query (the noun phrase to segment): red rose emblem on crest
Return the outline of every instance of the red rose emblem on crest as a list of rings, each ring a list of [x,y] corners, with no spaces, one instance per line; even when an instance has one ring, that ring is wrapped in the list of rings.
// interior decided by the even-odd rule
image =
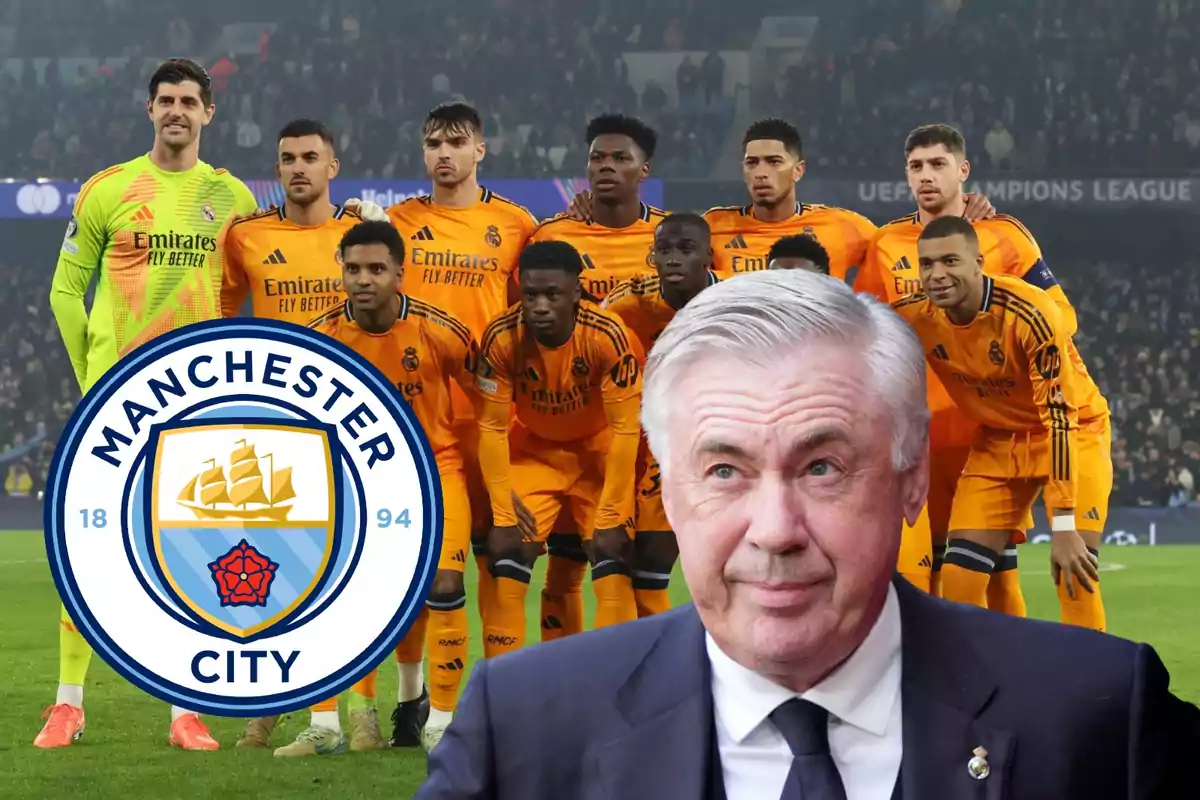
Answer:
[[[278,566],[243,539],[226,554],[208,565],[220,596],[222,606],[265,606]]]

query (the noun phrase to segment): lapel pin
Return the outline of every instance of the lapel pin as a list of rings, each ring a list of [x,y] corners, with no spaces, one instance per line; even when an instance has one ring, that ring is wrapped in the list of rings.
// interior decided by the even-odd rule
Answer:
[[[990,773],[990,765],[987,759],[987,750],[981,746],[974,749],[972,758],[968,761],[967,768],[971,777],[977,780],[984,780]]]

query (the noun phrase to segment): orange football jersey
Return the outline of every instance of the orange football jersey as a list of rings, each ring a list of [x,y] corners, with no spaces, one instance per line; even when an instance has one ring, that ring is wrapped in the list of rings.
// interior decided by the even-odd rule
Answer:
[[[404,290],[408,295],[442,309],[466,325],[478,340],[489,323],[508,307],[507,287],[524,246],[539,223],[526,208],[480,186],[480,198],[474,205],[462,208],[439,206],[428,196],[408,199],[390,208],[387,213],[393,224],[405,237],[407,254],[405,267]]]
[[[1047,293],[1015,277],[986,277],[981,311],[968,325],[956,325],[923,294],[911,295],[891,304],[914,327],[926,351],[928,362],[959,409],[982,426],[1013,432],[1048,432],[1050,445],[1050,471],[1044,494],[1048,506],[1055,509],[1074,508],[1076,479],[1078,425],[1108,414],[1107,406],[1091,378],[1075,369],[1070,358],[1072,344],[1059,309]]]
[[[580,222],[562,215],[543,222],[531,237],[530,242],[564,241],[572,245],[581,255],[585,269],[580,279],[584,290],[597,302],[601,301],[620,283],[638,274],[654,269],[651,259],[655,229],[667,213],[642,203],[640,218],[626,228],[608,228],[595,223]]]
[[[457,385],[474,395],[476,342],[468,329],[444,311],[401,293],[399,318],[387,333],[372,333],[364,330],[355,323],[350,301],[310,322],[310,326],[348,346],[375,366],[398,390],[410,405],[430,442],[439,466],[462,466],[461,455],[452,426],[451,385]]]
[[[427,195],[402,201],[388,210],[388,217],[406,239],[406,260],[403,287],[407,294],[446,311],[466,326],[478,342],[489,322],[508,307],[508,285],[524,246],[538,223],[527,209],[480,186],[479,201],[465,208],[439,206]],[[454,388],[452,394],[456,419],[468,420],[474,417],[472,398]]]
[[[248,294],[251,299],[253,316],[305,325],[316,317],[340,306],[346,297],[342,285],[342,270],[337,258],[338,247],[344,234],[362,219],[357,213],[338,207],[330,220],[315,226],[301,226],[287,219],[281,206],[234,222],[228,232],[225,243],[226,258],[221,296],[222,315],[230,318],[238,313]]]
[[[646,273],[633,278],[617,286],[604,301],[602,307],[618,315],[635,335],[642,351],[640,355],[644,359],[657,339],[677,312],[662,296],[660,279],[657,274]],[[710,285],[720,282],[715,273],[708,271]]]
[[[716,207],[704,213],[711,229],[715,272],[723,279],[747,272],[759,271],[767,269],[767,254],[776,241],[787,236],[804,234],[815,237],[829,253],[831,276],[854,283],[854,271],[862,266],[867,246],[877,227],[865,217],[847,209],[814,204],[797,203],[796,214],[780,222],[762,222],[753,217],[753,206]]]
[[[517,422],[542,439],[582,447],[607,430],[612,434],[606,458],[605,481],[595,524],[597,528],[615,527],[630,517],[640,430],[641,365],[626,328],[618,316],[586,301],[580,304],[572,338],[558,348],[543,347],[527,333],[519,304],[489,324],[481,343],[476,382],[482,399],[480,457],[498,525],[513,524],[507,438],[511,410],[515,407]]]
[[[1032,285],[1045,290],[1059,307],[1069,336],[1076,331],[1076,313],[1044,262],[1040,248],[1030,232],[1018,221],[1010,216],[997,214],[994,218],[973,222],[978,236],[986,275],[1019,277]],[[923,226],[916,212],[879,227],[871,242],[855,289],[871,294],[884,302],[891,302],[921,292],[917,242]],[[931,449],[966,447],[972,441],[975,424],[958,411],[932,369],[927,374],[928,405],[933,415],[931,423]]]

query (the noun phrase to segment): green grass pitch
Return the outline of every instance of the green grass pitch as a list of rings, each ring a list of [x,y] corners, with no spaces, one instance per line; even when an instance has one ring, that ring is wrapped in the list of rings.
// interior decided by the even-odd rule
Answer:
[[[5,679],[0,727],[0,796],[7,798],[215,798],[410,798],[424,776],[425,758],[421,751],[393,751],[304,759],[274,759],[269,750],[239,751],[232,748],[244,724],[236,719],[208,719],[223,749],[215,753],[184,752],[167,747],[168,706],[131,688],[99,659],[94,657],[85,692],[88,726],[85,738],[64,750],[40,752],[31,745],[41,725],[40,714],[53,701],[57,679],[57,640],[58,600],[46,563],[42,537],[37,533],[0,533],[0,675]],[[1111,632],[1155,645],[1172,674],[1174,691],[1186,699],[1200,702],[1200,642],[1195,633],[1200,547],[1109,547],[1104,553],[1104,589]],[[1057,619],[1057,604],[1048,574],[1048,549],[1041,545],[1022,548],[1023,583],[1032,617]],[[389,662],[381,671],[379,681],[381,719],[386,723],[394,704],[396,673]],[[287,743],[307,722],[307,711],[291,715],[276,733],[276,744]],[[535,641],[537,591],[530,591],[530,640]],[[472,657],[479,654],[478,620],[472,618]],[[672,587],[677,601],[686,601],[686,591],[678,578]]]

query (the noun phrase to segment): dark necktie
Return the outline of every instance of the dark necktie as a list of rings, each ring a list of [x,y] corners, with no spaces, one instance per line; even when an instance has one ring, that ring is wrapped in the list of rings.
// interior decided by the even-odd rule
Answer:
[[[847,800],[839,773],[831,755],[828,739],[828,712],[815,704],[795,697],[771,712],[770,718],[787,742],[794,758],[780,800]]]

